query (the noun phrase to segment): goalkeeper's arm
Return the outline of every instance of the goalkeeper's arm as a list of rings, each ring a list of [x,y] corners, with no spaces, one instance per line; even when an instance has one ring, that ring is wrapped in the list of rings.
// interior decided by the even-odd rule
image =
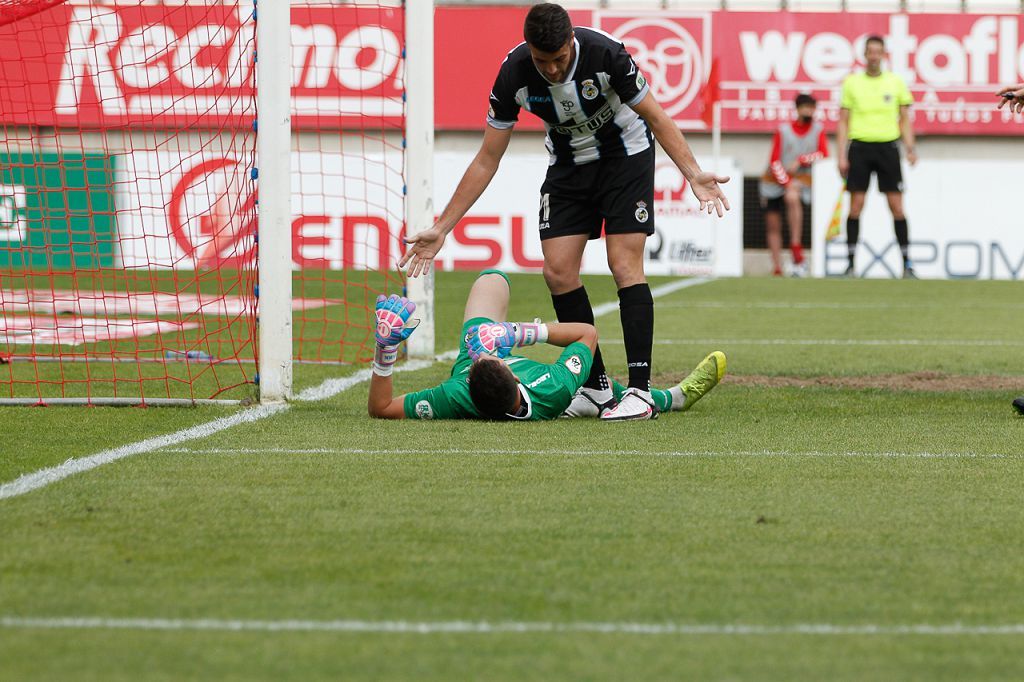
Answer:
[[[554,346],[565,347],[577,342],[587,345],[592,353],[596,350],[598,339],[597,329],[592,325],[584,323],[552,323],[547,325],[548,332],[547,343]]]
[[[384,376],[374,373],[371,378],[368,402],[368,412],[371,417],[386,419],[405,419],[404,406],[404,394],[396,397],[393,396],[393,383],[391,375]]]
[[[420,320],[409,319],[416,306],[405,297],[379,295],[376,305],[375,314],[377,324],[375,337],[376,343],[368,400],[368,411],[370,416],[375,418],[398,419],[404,418],[404,396],[393,397],[392,373],[398,354],[399,345],[413,333]]]

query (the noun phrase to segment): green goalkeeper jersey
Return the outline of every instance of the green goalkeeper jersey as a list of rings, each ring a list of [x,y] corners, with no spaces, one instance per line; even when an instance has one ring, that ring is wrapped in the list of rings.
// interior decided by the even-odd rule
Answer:
[[[585,344],[577,342],[568,346],[555,363],[547,364],[519,356],[510,356],[503,360],[520,382],[520,390],[526,410],[525,415],[515,418],[525,420],[550,420],[560,416],[589,375],[593,360],[591,351]],[[468,382],[469,369],[472,363],[462,342],[458,359],[452,369],[451,378],[433,388],[407,394],[404,400],[404,410],[406,418],[427,419],[462,419],[481,418],[471,399]],[[477,318],[466,323],[463,334],[468,327],[488,320]]]

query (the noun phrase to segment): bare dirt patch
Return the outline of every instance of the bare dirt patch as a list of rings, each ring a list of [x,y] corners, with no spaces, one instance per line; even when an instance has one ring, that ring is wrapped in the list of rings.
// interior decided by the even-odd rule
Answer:
[[[819,376],[805,377],[758,375],[728,375],[723,378],[723,384],[776,388],[806,388],[821,387],[851,389],[874,389],[898,391],[945,392],[972,391],[1024,391],[1024,376],[982,375],[958,375],[935,372],[904,373],[851,376]]]

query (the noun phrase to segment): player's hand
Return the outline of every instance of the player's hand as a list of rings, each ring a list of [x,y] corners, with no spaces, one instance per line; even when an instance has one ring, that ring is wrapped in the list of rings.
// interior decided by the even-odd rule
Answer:
[[[908,162],[912,167],[916,165],[918,158],[915,148],[907,148],[906,155]]]
[[[499,358],[504,358],[509,355],[516,342],[516,333],[515,326],[511,323],[486,323],[479,325],[474,325],[467,331],[467,351],[471,359],[475,361],[482,355],[492,355]]]
[[[1016,85],[1006,86],[1000,89],[996,94],[1000,99],[996,107],[1000,109],[1005,105],[1009,104],[1011,112],[1020,113],[1024,110],[1024,82]]]
[[[399,262],[399,268],[405,268],[408,263],[407,274],[412,277],[427,273],[433,260],[443,245],[448,234],[436,224],[430,228],[419,232],[411,237],[404,238],[404,242],[409,246],[405,254]]]
[[[719,184],[728,182],[730,178],[726,176],[718,176],[711,172],[701,172],[693,177],[690,183],[692,191],[699,201],[699,210],[706,211],[709,215],[713,212],[717,213],[718,217],[722,217],[730,207],[727,199]]]
[[[837,165],[840,176],[845,180],[846,180],[849,172],[850,166],[849,160],[843,157],[838,160]]]
[[[410,319],[411,314],[415,311],[416,305],[407,298],[394,295],[386,298],[382,293],[377,299],[375,310],[376,324],[376,331],[375,336],[377,345],[381,347],[395,347],[408,338],[420,323],[420,319]]]

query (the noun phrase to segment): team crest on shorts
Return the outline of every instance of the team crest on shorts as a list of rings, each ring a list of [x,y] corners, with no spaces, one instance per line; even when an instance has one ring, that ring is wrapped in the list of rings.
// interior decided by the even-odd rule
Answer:
[[[637,221],[643,223],[647,221],[649,217],[649,211],[648,213],[646,202],[642,201],[637,201],[637,208],[635,212],[635,217]]]
[[[593,100],[598,96],[600,92],[592,79],[587,79],[582,82],[581,93],[584,98],[588,100]]]

